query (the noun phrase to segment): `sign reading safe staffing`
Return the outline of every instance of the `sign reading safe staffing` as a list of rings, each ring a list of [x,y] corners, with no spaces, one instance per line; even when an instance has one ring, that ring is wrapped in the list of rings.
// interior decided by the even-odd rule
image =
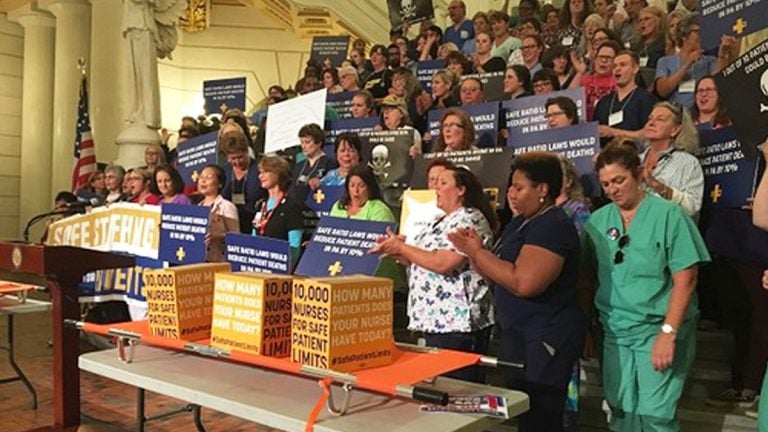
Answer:
[[[386,234],[387,227],[396,230],[396,224],[391,223],[368,221],[330,217],[322,217],[297,267],[295,274],[306,276],[335,276],[359,274],[373,276],[379,264],[379,256],[367,253],[375,244],[375,240],[379,237]]]

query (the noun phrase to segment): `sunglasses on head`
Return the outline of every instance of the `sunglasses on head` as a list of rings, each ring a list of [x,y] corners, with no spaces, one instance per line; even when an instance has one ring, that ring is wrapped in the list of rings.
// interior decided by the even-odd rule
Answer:
[[[623,235],[623,236],[619,238],[618,245],[619,249],[616,252],[614,259],[614,264],[621,264],[624,260],[624,254],[623,250],[629,243],[630,239],[627,233]]]

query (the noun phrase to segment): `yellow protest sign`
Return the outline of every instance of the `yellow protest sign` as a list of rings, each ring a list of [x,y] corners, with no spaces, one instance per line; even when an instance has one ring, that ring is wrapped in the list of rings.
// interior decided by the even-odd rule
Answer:
[[[151,334],[174,339],[197,340],[210,337],[214,282],[214,275],[218,272],[230,272],[230,265],[226,263],[203,263],[156,270],[148,270],[143,273],[148,311],[148,318]]]
[[[237,272],[239,273],[218,273],[215,277],[213,315],[210,345],[221,348],[229,348],[272,357],[287,357],[290,353],[292,276],[258,273]]]
[[[346,372],[391,364],[394,346],[392,331],[393,309],[393,284],[390,279],[364,276],[338,277],[303,279],[295,279],[293,283],[292,313],[291,356],[292,361],[316,367]]]

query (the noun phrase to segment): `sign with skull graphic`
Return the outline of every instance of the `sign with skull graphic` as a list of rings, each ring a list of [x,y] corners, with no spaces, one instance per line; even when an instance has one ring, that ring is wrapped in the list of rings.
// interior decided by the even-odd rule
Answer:
[[[403,23],[416,23],[434,18],[434,10],[432,0],[387,0],[390,21],[392,29],[397,29],[402,27]]]

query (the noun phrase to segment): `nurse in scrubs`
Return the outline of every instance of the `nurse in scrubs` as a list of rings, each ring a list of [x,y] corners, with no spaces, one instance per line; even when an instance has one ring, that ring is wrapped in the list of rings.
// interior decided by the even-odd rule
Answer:
[[[603,382],[606,399],[612,411],[610,426],[611,431],[680,431],[675,412],[695,353],[695,334],[698,311],[695,289],[699,265],[711,260],[695,224],[679,205],[646,192],[641,186],[642,166],[634,146],[625,142],[612,142],[597,156],[596,169],[603,189],[612,202],[591,215],[586,225],[583,252],[587,265],[586,278],[598,283],[594,302],[598,309],[605,335],[603,351]]]

